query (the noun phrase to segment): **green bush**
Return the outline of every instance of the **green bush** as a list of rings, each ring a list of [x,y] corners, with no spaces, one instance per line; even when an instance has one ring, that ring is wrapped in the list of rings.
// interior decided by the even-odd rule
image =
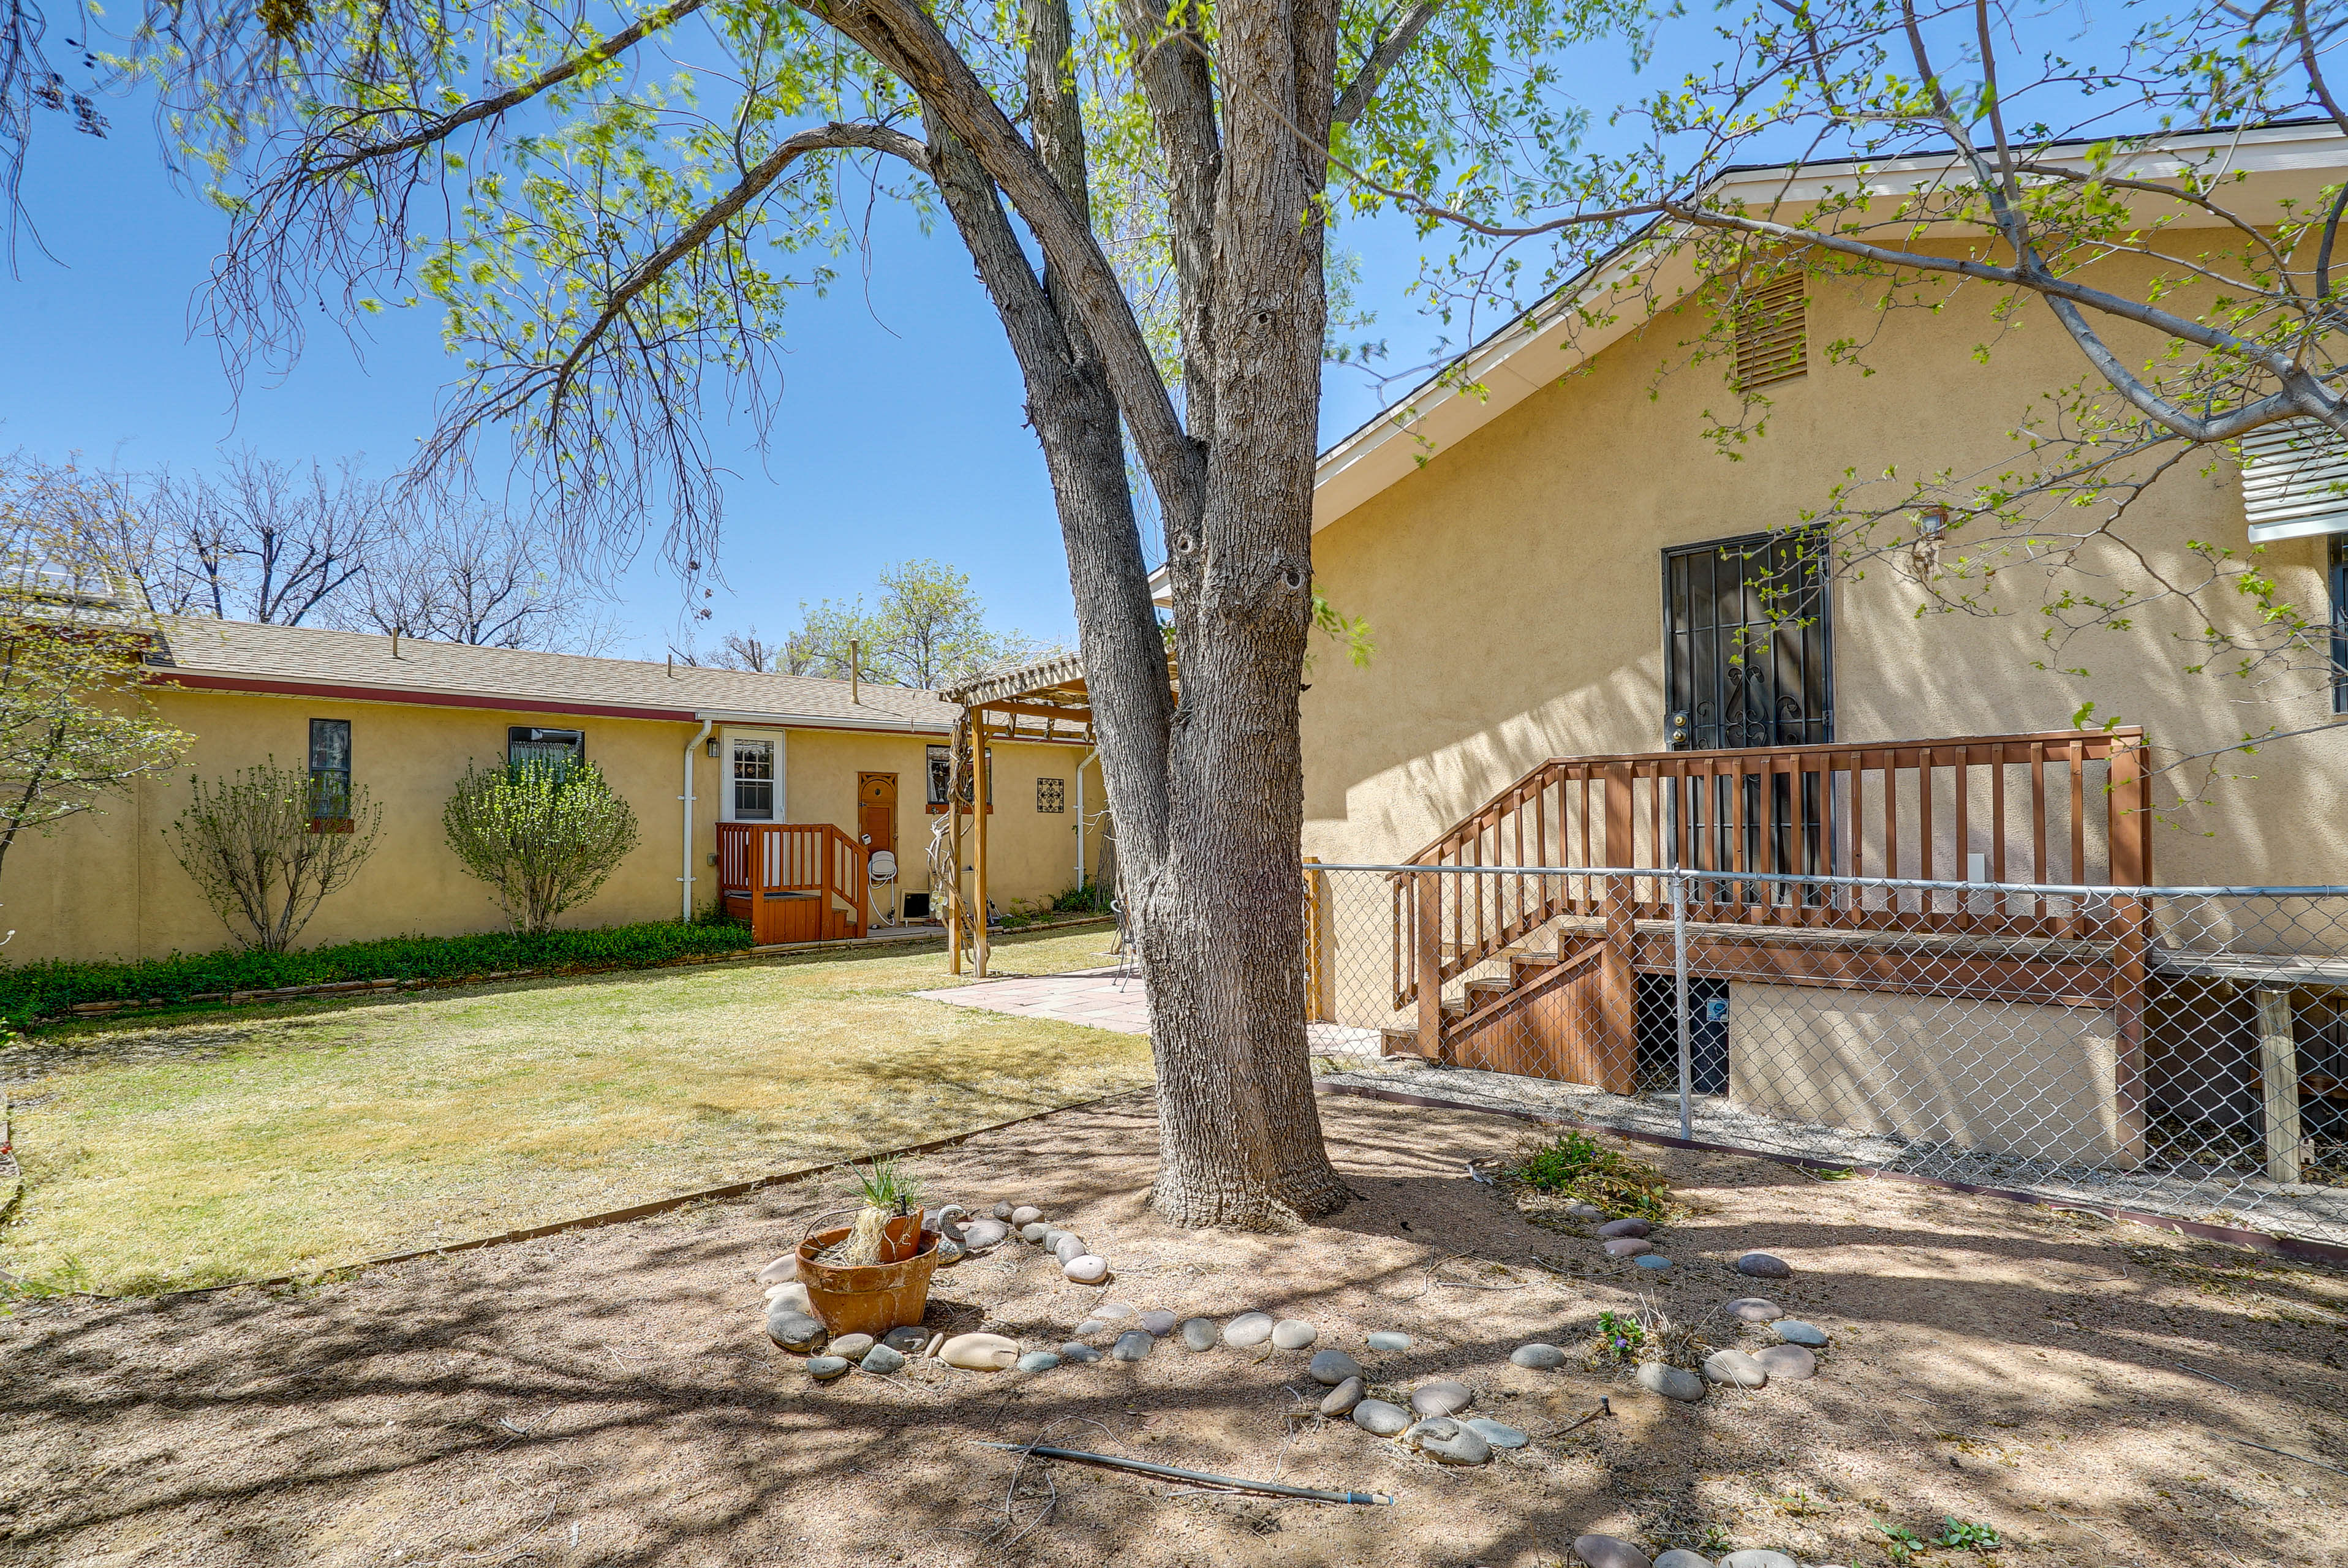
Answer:
[[[137,963],[46,962],[0,967],[0,1020],[17,1026],[64,1014],[76,1004],[118,1000],[182,1002],[201,995],[288,986],[388,978],[452,980],[491,973],[646,966],[685,956],[741,952],[752,944],[747,925],[666,921],[585,930],[558,930],[534,934],[496,932],[453,937],[407,936],[289,952],[234,949]]]
[[[550,931],[553,918],[592,898],[640,839],[636,817],[628,802],[613,791],[596,763],[561,766],[541,761],[469,769],[443,809],[447,841],[469,873],[489,884],[517,932],[540,935]]]

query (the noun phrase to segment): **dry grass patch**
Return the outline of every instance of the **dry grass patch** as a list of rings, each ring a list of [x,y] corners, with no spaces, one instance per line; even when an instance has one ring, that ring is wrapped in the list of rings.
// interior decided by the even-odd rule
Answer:
[[[889,951],[475,986],[415,997],[341,1001],[51,1031],[5,1054],[27,1192],[0,1246],[0,1265],[25,1281],[108,1292],[144,1292],[304,1270],[589,1213],[816,1161],[920,1142],[1141,1085],[1150,1075],[1147,1039],[929,1002],[908,994],[947,983],[938,948]],[[999,966],[1032,974],[1100,964],[1106,927],[1001,942]]]

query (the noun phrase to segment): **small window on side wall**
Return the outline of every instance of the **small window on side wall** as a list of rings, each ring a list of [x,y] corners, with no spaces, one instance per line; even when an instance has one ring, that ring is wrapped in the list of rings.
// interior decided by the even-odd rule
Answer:
[[[509,727],[508,764],[515,766],[541,763],[551,765],[564,771],[584,761],[584,734],[580,730],[517,726]]]
[[[351,831],[351,724],[350,720],[313,718],[309,727],[309,812],[314,831]]]

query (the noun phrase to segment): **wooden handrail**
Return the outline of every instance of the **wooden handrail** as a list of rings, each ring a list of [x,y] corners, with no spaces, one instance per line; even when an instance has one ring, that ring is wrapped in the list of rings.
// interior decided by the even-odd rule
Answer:
[[[1769,927],[1890,929],[2085,937],[2105,934],[2111,917],[2059,898],[1877,890],[1746,880],[1744,874],[2139,886],[2151,881],[2151,844],[2141,729],[2120,729],[1550,758],[1513,782],[1405,863],[1432,867],[1683,868],[1709,874],[1690,883],[1689,919]],[[1545,874],[1416,875],[1395,873],[1395,998],[1399,1008],[1416,996],[1426,954],[1437,955],[1438,984],[1485,963],[1562,915],[1601,919],[1611,927],[1670,913],[1663,880]]]
[[[759,898],[769,892],[809,892],[843,899],[856,914],[851,923],[861,931],[868,871],[868,851],[857,839],[830,823],[722,822],[716,825],[720,896]]]

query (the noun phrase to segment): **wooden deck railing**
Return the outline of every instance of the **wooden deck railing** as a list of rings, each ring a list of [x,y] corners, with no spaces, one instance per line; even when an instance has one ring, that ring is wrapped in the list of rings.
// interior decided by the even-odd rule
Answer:
[[[832,824],[720,822],[716,828],[720,898],[747,901],[756,941],[827,939],[862,934],[868,875],[867,850],[853,837]],[[802,912],[770,912],[771,895],[811,894],[812,920],[798,917]],[[834,906],[834,898],[846,902],[845,911]]]
[[[1394,874],[1395,1005],[1419,995],[1419,975],[1433,967],[1438,985],[1493,958],[1560,916],[1597,916],[1612,928],[1671,913],[1663,878],[1576,876],[1571,869],[1679,867],[1708,874],[1691,882],[1688,919],[1772,928],[1841,928],[2087,938],[2104,934],[2111,912],[2080,899],[1754,881],[1750,874],[2132,886],[2150,882],[2151,843],[2140,729],[1552,758],[1525,775],[1406,862],[1413,865],[1567,868],[1544,874]]]

